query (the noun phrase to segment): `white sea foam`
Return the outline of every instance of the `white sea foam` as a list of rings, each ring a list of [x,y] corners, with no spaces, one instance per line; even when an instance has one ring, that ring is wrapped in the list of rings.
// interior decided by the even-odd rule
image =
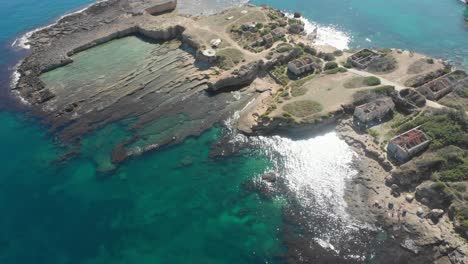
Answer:
[[[20,37],[15,40],[10,46],[15,47],[23,49],[30,49],[30,45],[28,43],[30,37],[35,33],[44,29],[49,28],[57,24],[62,19],[72,15],[81,13],[85,11],[94,4],[109,1],[107,0],[98,0],[98,1],[83,8],[74,12],[66,14],[60,17],[53,23],[52,24],[37,28],[33,30],[26,33]]]
[[[312,207],[329,211],[328,209],[333,209],[333,212],[342,217],[347,215],[346,210],[346,203],[344,200],[346,182],[358,173],[351,165],[356,154],[352,150],[345,142],[338,137],[336,133],[332,132],[324,135],[304,140],[293,140],[286,138],[277,136],[271,137],[261,137],[253,138],[254,144],[261,145],[266,152],[276,163],[275,165],[286,180],[289,189],[296,193],[297,197],[305,207]]]
[[[317,36],[313,43],[320,45],[329,45],[341,50],[349,49],[349,45],[351,41],[351,38],[349,34],[343,31],[339,30],[336,26],[330,25],[321,25],[315,22],[309,20],[303,17],[299,18],[304,24],[305,32],[310,35],[317,27]],[[289,13],[285,13],[287,17],[293,17],[293,14]]]

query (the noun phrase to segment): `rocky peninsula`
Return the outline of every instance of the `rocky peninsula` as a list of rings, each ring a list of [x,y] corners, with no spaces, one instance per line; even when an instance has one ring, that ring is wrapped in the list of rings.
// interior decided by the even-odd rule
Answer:
[[[110,170],[130,157],[180,142],[188,136],[197,135],[235,114],[234,128],[247,135],[283,135],[301,137],[334,128],[363,157],[355,162],[361,173],[351,184],[347,197],[350,213],[384,229],[420,263],[467,263],[468,213],[467,198],[467,138],[468,74],[440,61],[415,52],[391,49],[338,50],[332,47],[314,44],[314,32],[306,34],[299,12],[290,17],[268,6],[244,6],[230,9],[211,16],[190,16],[178,13],[176,0],[110,0],[95,4],[84,11],[64,18],[51,26],[35,32],[29,39],[31,51],[18,68],[20,78],[14,90],[44,119],[63,141],[78,142],[82,136],[113,123],[120,123],[131,134],[115,144],[111,164],[101,167],[103,171]],[[239,146],[231,146],[226,141],[213,156],[234,152]]]

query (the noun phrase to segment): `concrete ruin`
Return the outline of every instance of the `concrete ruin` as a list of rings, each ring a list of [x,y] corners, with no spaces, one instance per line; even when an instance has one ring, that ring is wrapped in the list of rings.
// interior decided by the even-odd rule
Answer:
[[[210,63],[214,63],[216,60],[216,52],[215,50],[211,48],[207,48],[198,52],[196,57],[198,60]]]
[[[314,71],[318,69],[321,69],[321,67],[312,57],[306,56],[305,56],[289,62],[287,66],[289,71],[290,71],[296,75],[299,75],[307,72]]]
[[[279,28],[275,28],[271,33],[274,38],[275,39],[279,39],[285,36],[286,34],[286,30],[284,28],[278,27]]]
[[[465,71],[457,70],[456,71],[449,73],[427,83],[417,88],[418,91],[425,96],[428,100],[438,100],[454,90],[455,86],[468,76]]]
[[[352,64],[355,68],[363,69],[367,68],[370,63],[376,59],[381,57],[383,55],[368,49],[363,49],[359,51],[358,51],[348,58],[348,62]]]
[[[417,127],[395,137],[391,139],[387,147],[388,155],[400,162],[404,162],[408,161],[417,154],[423,151],[430,143],[430,138],[421,130]]]
[[[390,115],[393,111],[395,107],[393,100],[389,97],[383,97],[369,103],[356,107],[354,113],[354,117],[355,123],[359,126],[367,126],[375,122],[380,122]]]

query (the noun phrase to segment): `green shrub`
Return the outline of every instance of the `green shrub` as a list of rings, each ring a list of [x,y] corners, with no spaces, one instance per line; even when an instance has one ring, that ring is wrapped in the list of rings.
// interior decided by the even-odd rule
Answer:
[[[328,70],[325,71],[326,74],[335,74],[340,73],[347,72],[347,69],[341,67],[337,67],[339,68],[336,68]]]
[[[321,52],[316,55],[320,58],[321,58],[326,61],[333,61],[335,60],[335,56],[331,53],[327,53]]]
[[[367,86],[373,86],[380,85],[381,83],[380,79],[376,77],[372,76],[364,78],[363,83]]]
[[[327,62],[324,67],[325,70],[329,70],[334,69],[338,67],[338,64],[335,62]]]
[[[382,85],[384,86],[379,86],[371,90],[375,93],[383,95],[388,96],[392,95],[395,91],[395,87],[390,85]]]
[[[305,46],[304,48],[304,52],[314,56],[318,55],[317,54],[317,53],[316,49],[310,46]]]
[[[258,29],[262,29],[264,26],[262,23],[258,23],[254,26]]]
[[[464,163],[464,164],[459,165],[454,168],[447,170],[446,170],[439,172],[439,178],[441,181],[458,182],[463,181],[467,181],[468,179],[468,163]]]
[[[352,63],[351,63],[347,61],[346,61],[342,63],[343,67],[350,69],[353,68],[353,67]]]
[[[429,58],[425,61],[429,64],[434,64],[434,60],[431,58]]]
[[[289,51],[293,48],[292,45],[291,45],[287,43],[283,43],[279,44],[276,50],[277,52],[282,53]]]
[[[379,132],[375,129],[371,128],[367,130],[367,133],[373,137],[375,139],[377,139],[379,136]]]
[[[261,35],[263,36],[268,34],[271,33],[271,29],[267,28],[265,28],[261,31]]]
[[[333,52],[333,55],[337,57],[338,57],[343,55],[343,51],[339,50],[337,50]]]

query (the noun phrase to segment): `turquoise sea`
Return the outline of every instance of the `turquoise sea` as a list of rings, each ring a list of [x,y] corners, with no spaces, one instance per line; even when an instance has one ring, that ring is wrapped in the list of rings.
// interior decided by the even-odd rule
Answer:
[[[59,160],[69,149],[48,133],[47,126],[24,112],[9,106],[9,80],[13,67],[27,52],[10,45],[25,32],[52,22],[62,15],[90,4],[93,0],[0,0],[0,213],[0,263],[10,264],[123,263],[284,263],[294,246],[301,248],[310,243],[318,263],[332,259],[318,244],[328,249],[339,246],[351,255],[357,250],[370,262],[370,252],[363,249],[366,245],[353,247],[352,233],[343,229],[341,199],[333,200],[343,194],[345,180],[356,174],[349,166],[354,154],[332,133],[319,138],[294,141],[282,138],[257,138],[253,143],[265,151],[252,150],[241,155],[219,160],[209,158],[210,146],[221,136],[222,128],[215,127],[197,137],[187,139],[183,144],[131,160],[109,174],[101,175],[98,169],[108,158],[113,142],[129,136],[122,123],[112,124],[85,137],[78,155],[66,161]],[[459,65],[468,66],[468,35],[463,20],[464,6],[457,1],[413,0],[343,0],[292,0],[286,1],[264,0],[253,3],[265,3],[287,11],[300,11],[309,19],[345,32],[351,39],[350,46],[381,46],[406,48],[451,60]],[[274,199],[268,199],[251,189],[251,180],[269,170],[278,170],[284,174],[288,189]],[[297,207],[308,210],[298,221],[288,212]],[[307,236],[301,235],[299,222],[307,224]],[[329,201],[336,205],[336,210],[327,211]],[[371,244],[377,246],[380,236],[371,238]]]

